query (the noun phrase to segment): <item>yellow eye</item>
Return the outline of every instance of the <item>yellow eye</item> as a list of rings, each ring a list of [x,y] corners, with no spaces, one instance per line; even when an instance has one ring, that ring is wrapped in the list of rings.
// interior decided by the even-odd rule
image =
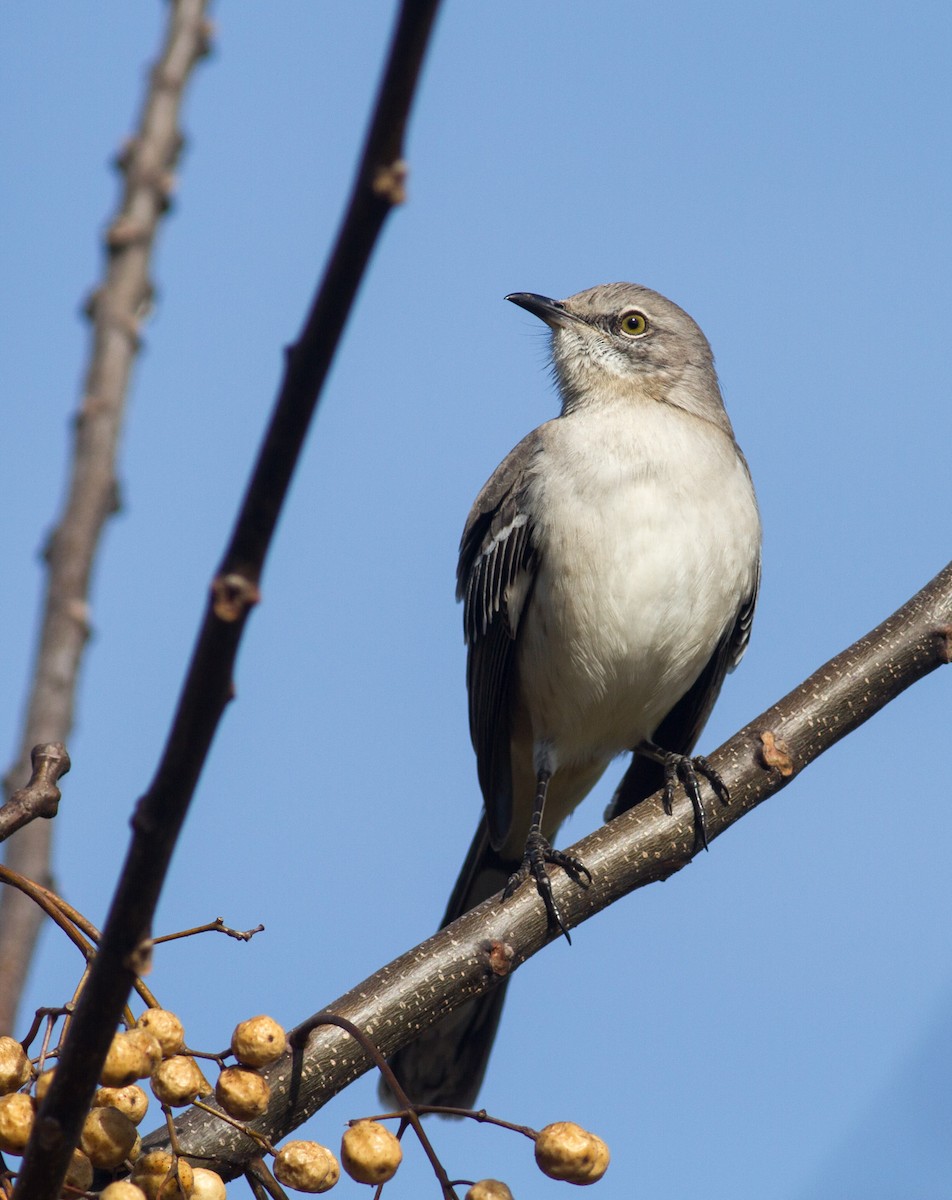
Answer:
[[[623,314],[620,319],[619,326],[621,332],[630,336],[639,336],[645,333],[648,327],[647,319],[641,311],[633,310]]]

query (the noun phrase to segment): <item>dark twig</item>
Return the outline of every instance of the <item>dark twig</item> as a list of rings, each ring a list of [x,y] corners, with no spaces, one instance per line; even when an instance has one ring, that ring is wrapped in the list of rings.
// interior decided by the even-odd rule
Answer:
[[[428,1105],[415,1105],[415,1110],[420,1116],[434,1114],[469,1119],[480,1124],[490,1124],[520,1134],[533,1141],[538,1137],[538,1131],[527,1125],[513,1123],[493,1116],[484,1109],[476,1110],[456,1107]],[[360,1119],[376,1120],[394,1119],[403,1115],[402,1110]],[[348,1124],[356,1124],[357,1120],[352,1120]]]
[[[45,1023],[48,1030],[58,1018],[67,1015],[71,1012],[71,1006],[61,1006],[59,1007],[41,1007],[36,1010],[33,1021],[27,1034],[21,1041],[24,1051],[28,1051],[31,1044],[39,1031],[41,1025]],[[44,1048],[41,1052],[40,1058],[45,1057],[45,1046],[46,1038],[44,1038]]]
[[[39,1054],[37,1057],[36,1068],[38,1076],[44,1071],[45,1065],[50,1054],[50,1044],[58,1017],[52,1010],[47,1017]],[[64,1015],[71,1013],[73,1004],[66,1006]]]
[[[228,546],[212,584],[210,600],[186,676],[163,755],[147,793],[139,800],[133,819],[133,837],[111,905],[98,952],[76,1008],[51,1087],[38,1114],[35,1133],[25,1153],[16,1193],[18,1200],[55,1200],[102,1065],[136,972],[146,960],[152,919],[171,856],[219,720],[232,693],[232,671],[246,620],[259,595],[259,583],[270,541],[326,375],[369,257],[387,215],[402,198],[404,131],[438,0],[406,0],[402,5],[357,176],[340,233],[300,336],[288,352],[284,380]]]
[[[76,929],[73,921],[63,913],[58,901],[58,897],[48,889],[24,877],[4,866],[0,866],[0,882],[28,897],[59,927],[80,951],[88,962],[95,954],[95,946]]]
[[[709,759],[730,789],[731,803],[725,807],[709,796],[704,806],[710,840],[789,783],[806,766],[912,684],[952,659],[952,564],[888,620],[816,672],[800,686],[734,736]],[[534,889],[524,888],[504,903],[493,897],[424,943],[396,959],[328,1007],[367,1032],[381,1053],[388,1056],[463,1002],[491,988],[500,978],[500,963],[512,970],[554,938]],[[672,875],[690,861],[694,848],[694,820],[690,802],[683,797],[671,817],[664,815],[661,792],[568,849],[588,864],[594,879],[586,890],[556,873],[552,886],[566,923],[574,927],[632,890]],[[345,1034],[326,1027],[311,1032],[302,1055],[283,1059],[264,1071],[272,1090],[272,1105],[257,1127],[275,1141],[307,1119],[370,1066],[367,1055]],[[187,1154],[211,1156],[226,1177],[238,1173],[254,1145],[193,1111],[179,1120],[178,1133]],[[161,1143],[161,1134],[147,1138],[150,1148]]]
[[[30,748],[41,742],[67,742],[72,728],[76,682],[89,631],[89,599],[93,566],[105,522],[117,509],[116,458],[131,374],[140,346],[140,326],[150,307],[152,249],[162,216],[168,211],[173,172],[183,141],[177,115],[192,68],[208,47],[207,0],[178,0],[170,9],[168,38],[152,74],[137,131],[117,162],[125,182],[118,212],[105,235],[105,276],[86,306],[93,333],[82,398],[73,428],[74,444],[64,507],[46,546],[47,574],[40,633],[18,756],[4,780],[8,794],[27,777]],[[7,891],[0,899],[0,1032],[12,1028],[41,920],[36,908]],[[21,874],[42,883],[50,883],[49,856],[52,826],[40,820],[20,831],[8,844],[6,863]]]
[[[288,1200],[287,1194],[276,1179],[270,1169],[261,1157],[257,1156],[247,1164],[244,1173],[247,1180],[257,1200]]]
[[[316,1014],[292,1032],[291,1047],[303,1052],[310,1035],[315,1029],[328,1025],[337,1027],[349,1034],[371,1058],[384,1077],[390,1090],[402,1108],[397,1115],[413,1129],[428,1159],[441,1187],[445,1200],[457,1200],[457,1195],[441,1162],[424,1130],[417,1111],[384,1057],[371,1037],[348,1019],[327,1010]]]
[[[56,816],[61,795],[57,782],[70,768],[70,759],[65,747],[61,742],[37,744],[31,752],[32,774],[27,784],[13,792],[6,804],[0,807],[0,842],[36,818],[50,819]]]
[[[23,877],[6,866],[0,865],[0,882],[28,897],[58,926],[82,953],[88,965],[95,957],[96,947],[101,935],[94,925],[85,918],[81,913],[51,890]],[[141,979],[137,978],[134,983],[135,991],[149,1007],[158,1007],[157,1000]],[[85,973],[76,990],[77,996],[85,981]]]
[[[216,918],[212,922],[175,933],[163,935],[152,939],[152,946],[207,932],[218,932],[238,940],[247,942],[256,934],[264,931],[264,925],[260,924],[253,928],[245,931],[235,930],[225,925],[222,918]]]

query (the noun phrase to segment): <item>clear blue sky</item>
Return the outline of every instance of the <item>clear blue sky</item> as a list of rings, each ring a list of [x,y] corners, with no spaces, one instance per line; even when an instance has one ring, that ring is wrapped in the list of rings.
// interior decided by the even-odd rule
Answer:
[[[439,22],[409,135],[409,204],[389,222],[350,323],[282,524],[237,669],[237,689],[206,771],[159,911],[159,932],[222,916],[233,926],[267,925],[250,946],[212,939],[160,949],[150,986],[185,1018],[192,1045],[220,1048],[238,1018],[265,1010],[292,1024],[432,931],[480,808],[467,727],[460,615],[452,597],[457,541],[472,497],[507,449],[555,410],[539,324],[501,299],[515,289],[563,296],[599,282],[632,279],[667,293],[696,317],[713,344],[727,404],[759,490],[765,529],[764,583],[750,651],[726,689],[701,745],[710,749],[919,589],[949,558],[949,324],[952,229],[952,9],[937,0],[899,10],[882,2],[587,4],[450,0]],[[949,676],[939,672],[902,697],[669,882],[630,897],[527,965],[514,982],[483,1103],[513,1121],[579,1120],[609,1141],[614,1163],[597,1195],[675,1200],[875,1200],[948,1197],[952,1172],[952,970],[947,853]],[[121,461],[123,512],[109,527],[92,597],[94,623],[57,833],[56,877],[68,900],[101,922],[126,840],[129,809],[152,775],[205,598],[282,366],[337,225],[395,6],[382,0],[216,5],[216,51],[190,89],[177,206],[162,234],[155,268],[158,302],[135,378]],[[6,166],[0,241],[4,488],[3,755],[13,754],[41,579],[36,553],[56,510],[88,335],[78,307],[101,271],[97,236],[114,205],[116,180],[106,164],[133,125],[165,5],[42,3],[3,8],[0,149]],[[434,1133],[453,1176],[502,1176],[521,1200],[565,1193],[538,1175],[520,1138],[443,1123]],[[47,934],[28,1006],[63,1002],[79,972],[75,952]],[[336,1145],[345,1118],[377,1109],[365,1079],[312,1122],[310,1134]],[[416,1150],[387,1196],[436,1195]],[[564,845],[596,824],[616,770],[563,832]]]

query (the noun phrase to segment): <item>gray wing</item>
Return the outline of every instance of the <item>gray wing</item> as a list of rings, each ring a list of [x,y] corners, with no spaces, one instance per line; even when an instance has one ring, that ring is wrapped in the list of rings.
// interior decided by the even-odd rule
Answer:
[[[537,560],[534,530],[525,505],[529,474],[541,447],[541,435],[538,429],[521,441],[499,466],[476,499],[462,535],[457,575],[457,598],[463,601],[464,632],[468,648],[467,670],[470,728],[492,845],[498,847],[507,837],[512,817],[512,785],[510,751],[512,690],[515,682],[515,649],[520,621],[534,583]]]
[[[717,646],[711,658],[695,682],[675,705],[655,730],[652,740],[663,749],[686,755],[691,753],[712,710],[727,674],[738,665],[748,645],[760,580],[759,562],[752,590]],[[635,754],[605,813],[605,819],[610,820],[638,804],[664,785],[664,770],[660,764]]]

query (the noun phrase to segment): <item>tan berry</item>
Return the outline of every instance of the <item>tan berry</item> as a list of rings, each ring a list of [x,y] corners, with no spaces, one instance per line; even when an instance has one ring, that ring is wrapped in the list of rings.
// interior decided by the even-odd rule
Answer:
[[[146,1031],[134,1029],[114,1035],[101,1074],[101,1082],[108,1087],[124,1087],[139,1079],[147,1078],[162,1059],[161,1048],[156,1038]]]
[[[275,1155],[273,1172],[279,1182],[296,1190],[311,1193],[324,1193],[337,1184],[339,1177],[339,1165],[331,1151],[315,1142],[299,1140],[286,1143]]]
[[[130,1155],[137,1136],[136,1128],[132,1121],[115,1108],[91,1108],[84,1121],[80,1139],[80,1146],[95,1167],[105,1169],[112,1169],[122,1164]]]
[[[36,1108],[34,1098],[24,1093],[13,1093],[0,1097],[0,1151],[21,1155],[29,1138],[33,1125]]]
[[[140,1123],[148,1110],[149,1100],[145,1091],[137,1085],[132,1084],[124,1087],[102,1087],[96,1091],[93,1102],[93,1107],[111,1107],[120,1111],[136,1125]]]
[[[242,1065],[250,1067],[260,1067],[273,1062],[283,1054],[287,1045],[285,1032],[282,1026],[268,1016],[260,1015],[242,1022],[235,1028],[231,1042],[231,1050]]]
[[[352,1125],[343,1135],[341,1147],[341,1165],[356,1182],[378,1185],[392,1179],[402,1160],[402,1151],[399,1141],[392,1132],[377,1122],[366,1120]]]
[[[164,1151],[151,1151],[134,1162],[131,1181],[145,1193],[147,1200],[187,1200],[191,1196],[194,1183],[193,1169],[184,1159],[177,1159],[171,1154]]]
[[[208,1086],[203,1074],[193,1058],[185,1055],[177,1055],[166,1059],[156,1068],[151,1077],[151,1085],[153,1093],[163,1103],[174,1106],[189,1104],[199,1095],[207,1093]]]
[[[153,1070],[163,1058],[161,1045],[156,1037],[147,1030],[134,1027],[124,1034],[132,1043],[139,1046],[152,1063]]]
[[[473,1184],[465,1194],[464,1200],[513,1200],[513,1194],[506,1184],[501,1181],[493,1179],[483,1179]]]
[[[250,1120],[262,1114],[267,1108],[270,1098],[270,1087],[267,1081],[255,1071],[239,1067],[232,1067],[222,1070],[215,1088],[216,1099],[226,1113],[240,1120]]]
[[[164,1058],[179,1054],[185,1046],[184,1030],[181,1022],[177,1015],[164,1009],[152,1008],[142,1013],[136,1022],[136,1028],[144,1030],[154,1035],[159,1043]]]
[[[34,1092],[37,1104],[41,1104],[47,1093],[53,1078],[55,1069],[52,1068],[43,1072],[37,1077],[34,1087]]]
[[[194,1181],[191,1200],[226,1200],[226,1190],[224,1182],[216,1172],[209,1169],[197,1167],[193,1169]]]
[[[608,1147],[601,1139],[572,1122],[558,1122],[546,1126],[536,1138],[535,1155],[538,1166],[548,1177],[580,1185],[592,1184],[601,1179],[608,1167],[610,1159]]]
[[[94,1170],[92,1162],[82,1150],[76,1148],[73,1152],[64,1182],[72,1188],[85,1192],[91,1188],[94,1176]]]
[[[112,1182],[100,1193],[100,1200],[146,1200],[145,1193],[139,1187],[127,1180]]]
[[[13,1038],[8,1036],[2,1036],[0,1040],[0,1094],[6,1094],[17,1091],[29,1078],[31,1073],[30,1061],[21,1044]]]

